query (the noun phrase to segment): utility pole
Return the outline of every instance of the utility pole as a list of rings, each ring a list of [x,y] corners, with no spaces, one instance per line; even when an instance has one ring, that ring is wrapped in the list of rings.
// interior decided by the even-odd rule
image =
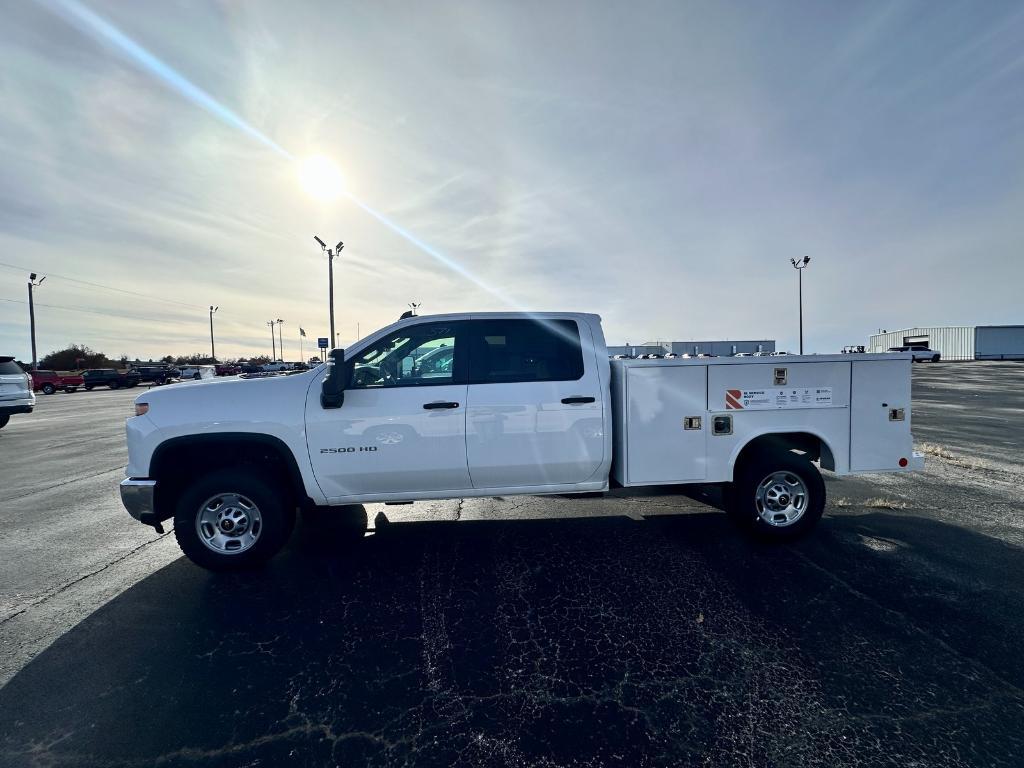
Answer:
[[[275,321],[271,320],[266,323],[270,327],[272,342],[272,355],[271,362],[275,362],[277,358],[276,345],[276,340],[274,332]]]
[[[213,314],[219,310],[219,306],[210,305],[209,311],[210,323],[211,358],[215,364],[216,362],[214,337]]]
[[[802,271],[806,268],[810,261],[810,256],[805,256],[802,260],[798,261],[792,258],[790,260],[793,267],[798,270],[799,300],[799,353],[802,355],[804,351],[803,338],[802,298]]]
[[[31,340],[32,362],[32,370],[37,369],[37,353],[35,328],[34,305],[33,288],[40,286],[45,279],[45,275],[37,281],[37,274],[33,272],[30,276],[28,284],[28,290],[30,313],[30,328]]]
[[[284,321],[279,318],[275,321],[278,326],[279,340],[279,344],[278,349],[280,353],[280,358],[283,362],[283,334],[282,327]]]
[[[333,250],[328,248],[324,242],[318,236],[314,235],[314,238],[328,258],[329,272],[329,308],[330,330],[330,337],[333,341],[336,337],[335,331],[334,310],[333,260],[340,257],[340,253],[344,246],[343,242],[339,241]]]

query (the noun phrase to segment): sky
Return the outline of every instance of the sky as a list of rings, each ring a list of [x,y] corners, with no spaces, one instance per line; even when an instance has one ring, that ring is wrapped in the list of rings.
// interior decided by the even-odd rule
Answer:
[[[0,353],[30,359],[26,271],[48,276],[35,295],[39,356],[72,343],[140,359],[209,351],[208,305],[216,305],[217,354],[221,358],[271,353],[267,321],[281,318],[286,359],[298,359],[300,326],[306,330],[305,352],[327,331],[327,261],[312,236],[346,245],[335,265],[337,331],[342,345],[394,321],[412,300],[426,313],[519,309],[598,312],[610,343],[697,339],[777,338],[780,350],[797,347],[797,277],[789,258],[812,257],[804,276],[805,349],[832,353],[884,327],[1024,323],[1024,6],[1018,2],[554,2],[367,2],[3,0],[0,58]],[[298,169],[309,156],[329,157],[343,176],[343,194],[332,200],[315,199],[300,184]]]

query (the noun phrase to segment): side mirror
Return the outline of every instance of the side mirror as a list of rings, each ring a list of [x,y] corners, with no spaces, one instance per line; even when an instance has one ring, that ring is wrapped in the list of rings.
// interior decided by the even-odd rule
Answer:
[[[320,401],[322,408],[327,409],[341,408],[344,400],[345,378],[345,366],[344,349],[335,349],[330,352],[330,360],[328,373],[323,381]]]

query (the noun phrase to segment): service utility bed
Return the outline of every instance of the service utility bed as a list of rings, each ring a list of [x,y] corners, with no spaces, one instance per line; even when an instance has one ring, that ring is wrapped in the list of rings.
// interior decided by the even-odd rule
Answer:
[[[735,460],[744,446],[755,437],[772,433],[792,433],[819,447],[821,466],[839,474],[908,471],[924,468],[923,456],[914,454],[911,431],[911,356],[907,353],[645,360],[610,360],[614,443],[612,477],[623,486],[731,482]]]

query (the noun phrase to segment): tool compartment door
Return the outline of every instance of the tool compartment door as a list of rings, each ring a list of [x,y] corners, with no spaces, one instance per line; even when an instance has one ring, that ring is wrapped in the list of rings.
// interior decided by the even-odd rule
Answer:
[[[626,485],[668,484],[705,479],[706,470],[706,431],[708,427],[706,404],[707,368],[701,365],[660,365],[626,368],[625,408],[626,440]],[[684,429],[684,420],[688,417],[700,417],[700,429]]]
[[[911,407],[911,390],[910,359],[859,361],[852,363],[851,449],[850,468],[852,472],[889,471],[899,469],[900,458],[911,459],[913,450],[910,419]],[[890,420],[891,409],[903,409],[904,420]]]

